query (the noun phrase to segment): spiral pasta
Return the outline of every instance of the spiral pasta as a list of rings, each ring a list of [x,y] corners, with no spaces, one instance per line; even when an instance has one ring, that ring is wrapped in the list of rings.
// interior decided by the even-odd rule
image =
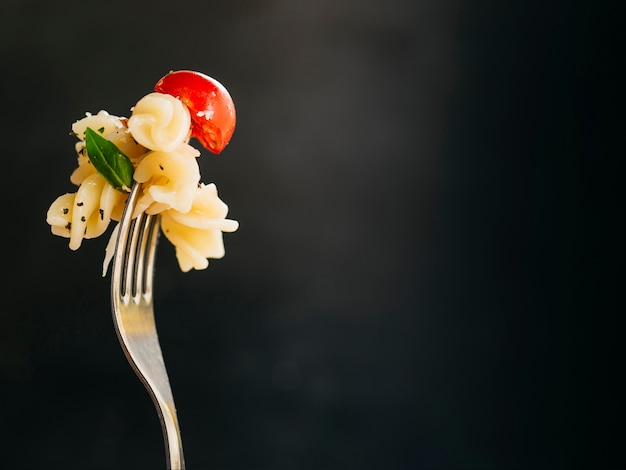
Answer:
[[[219,198],[215,184],[205,185],[201,184],[196,191],[194,200],[190,211],[184,213],[171,209],[163,212],[161,225],[165,236],[176,247],[176,254],[181,270],[186,272],[192,269],[205,269],[208,265],[208,258],[222,258],[225,253],[222,232],[233,232],[237,230],[239,225],[237,221],[225,218],[228,212],[228,206]]]
[[[147,154],[135,169],[134,180],[139,183],[146,183],[142,195],[137,204],[137,211],[145,211],[150,214],[155,214],[171,208],[184,212],[190,211],[196,188],[200,180],[200,173],[196,157],[201,154],[194,148],[187,144],[183,144],[173,151],[168,152],[162,151],[153,151]]]
[[[47,222],[51,225],[52,233],[70,239],[69,244],[70,249],[77,250],[81,245],[84,238],[94,238],[104,234],[112,218],[119,220],[124,203],[127,198],[126,194],[116,190],[99,174],[95,173],[84,180],[76,193],[68,193],[57,198],[50,207],[47,214]]]
[[[161,215],[161,227],[166,237],[175,247],[177,260],[182,271],[186,272],[192,269],[205,269],[208,265],[208,258],[220,258],[224,256],[223,232],[235,232],[239,227],[238,221],[227,219],[228,207],[218,196],[215,184],[206,185],[200,182],[200,172],[197,160],[200,152],[188,143],[191,133],[190,110],[174,96],[151,92],[136,103],[129,118],[114,116],[103,110],[94,115],[89,113],[72,125],[72,132],[78,139],[75,148],[77,155],[77,166],[71,174],[70,181],[78,187],[77,191],[57,197],[49,207],[46,218],[53,234],[69,239],[69,248],[76,251],[85,239],[98,237],[106,231],[112,221],[120,221],[129,193],[114,188],[97,170],[88,154],[85,140],[86,131],[89,127],[115,146],[133,165],[132,179],[143,187],[133,217],[142,212]],[[106,248],[103,269],[103,276],[113,255],[118,228],[116,224]]]
[[[169,95],[154,92],[143,97],[134,107],[128,123],[128,128],[138,142],[151,150],[172,151],[190,137],[191,119],[189,111],[181,101]]]

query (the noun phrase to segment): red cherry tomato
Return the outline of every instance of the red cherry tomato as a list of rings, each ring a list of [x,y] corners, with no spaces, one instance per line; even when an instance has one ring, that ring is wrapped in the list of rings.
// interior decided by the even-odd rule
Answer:
[[[234,131],[236,122],[236,115],[233,101],[228,91],[220,82],[202,73],[188,70],[171,71],[157,82],[153,90],[157,92],[171,95],[181,100],[189,109],[192,122],[192,137],[197,138],[204,147],[213,153],[218,154],[227,146]]]

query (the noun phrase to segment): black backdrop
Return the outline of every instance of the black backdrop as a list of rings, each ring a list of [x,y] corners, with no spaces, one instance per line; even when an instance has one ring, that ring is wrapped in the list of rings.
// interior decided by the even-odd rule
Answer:
[[[161,242],[157,266],[157,322],[179,414],[188,469],[204,470],[624,468],[623,316],[624,214],[621,201],[623,156],[623,26],[615,2],[411,0],[231,1],[180,0],[174,3],[3,0],[0,7],[0,68],[4,269],[0,333],[0,468],[15,469],[152,469],[165,467],[161,431],[152,402],[125,360],[114,332],[109,303],[109,279],[100,275],[106,235],[70,252],[65,239],[52,236],[44,219],[48,206],[59,194],[74,190],[68,179],[75,164],[70,125],[89,111],[124,115],[169,69],[195,69],[216,77],[230,90],[238,110],[238,126],[224,154],[201,156],[202,181],[215,183],[241,229],[225,236],[226,256],[201,272],[180,273],[170,244]]]

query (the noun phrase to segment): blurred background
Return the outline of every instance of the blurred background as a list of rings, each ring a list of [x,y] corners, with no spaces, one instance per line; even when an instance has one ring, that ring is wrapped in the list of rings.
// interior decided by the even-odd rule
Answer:
[[[223,154],[200,156],[203,183],[215,182],[240,230],[225,235],[226,256],[203,271],[180,273],[172,246],[162,238],[157,261],[155,313],[181,425],[188,470],[624,469],[624,338],[623,83],[623,24],[615,2],[414,0],[178,0],[175,4],[112,0],[108,2],[3,0],[0,6],[0,86],[3,156],[4,244],[0,344],[0,408],[2,469],[164,469],[165,457],[160,425],[153,404],[122,353],[111,318],[108,277],[100,276],[107,236],[86,241],[76,253],[68,249],[67,240],[52,235],[44,217],[55,197],[75,190],[68,178],[76,164],[71,123],[100,109],[122,116],[170,70],[194,69],[215,77],[229,89],[237,108],[237,130]]]

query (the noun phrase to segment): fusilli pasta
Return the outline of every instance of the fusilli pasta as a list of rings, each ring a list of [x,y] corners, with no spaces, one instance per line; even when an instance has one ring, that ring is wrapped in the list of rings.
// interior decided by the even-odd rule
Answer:
[[[129,193],[114,188],[97,170],[88,154],[85,133],[89,127],[115,145],[131,162],[134,168],[133,180],[143,186],[135,214],[144,211],[151,214],[160,214],[161,226],[164,235],[175,247],[177,260],[182,271],[205,269],[208,265],[208,258],[221,258],[225,254],[222,233],[237,231],[238,221],[227,219],[228,207],[218,196],[215,184],[206,185],[200,182],[200,172],[197,160],[200,152],[189,144],[192,126],[189,110],[180,100],[170,95],[155,92],[142,97],[132,109],[131,118],[114,116],[103,110],[94,115],[89,113],[72,125],[72,132],[78,139],[75,148],[77,155],[77,166],[70,176],[70,181],[79,188],[75,193],[68,193],[56,198],[49,208],[46,219],[54,235],[69,238],[69,248],[76,251],[85,239],[98,237],[106,231],[111,222],[120,220]],[[103,275],[112,256],[117,229],[116,224],[107,247],[103,267]]]

